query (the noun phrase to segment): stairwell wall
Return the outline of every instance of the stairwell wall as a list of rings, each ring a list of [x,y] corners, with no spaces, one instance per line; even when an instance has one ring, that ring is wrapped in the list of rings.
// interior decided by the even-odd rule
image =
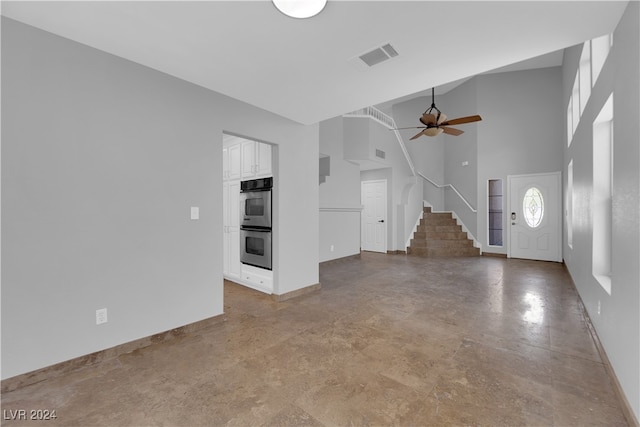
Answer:
[[[400,131],[417,173],[420,172],[424,175],[438,184],[444,184],[444,151],[443,136],[433,138],[421,137],[415,140],[410,140],[420,129],[408,129]],[[393,105],[393,117],[399,127],[410,127],[421,125],[418,120],[419,114],[427,109],[431,102],[429,97],[420,97]],[[422,185],[422,200],[427,201],[432,207],[434,211],[444,211],[444,191],[425,181],[421,178],[417,178]]]
[[[483,122],[460,125],[459,129],[464,131],[463,135],[455,136],[440,134],[444,148],[444,179],[447,184],[452,184],[475,209],[478,205],[477,178],[478,163],[477,156],[477,142],[478,128]],[[478,107],[476,83],[476,79],[471,79],[440,97],[440,104],[438,108],[445,112],[450,119],[478,114]],[[468,207],[452,189],[448,188],[444,192],[445,211],[455,212],[457,217],[462,221],[472,235],[477,237],[477,214],[471,211]]]

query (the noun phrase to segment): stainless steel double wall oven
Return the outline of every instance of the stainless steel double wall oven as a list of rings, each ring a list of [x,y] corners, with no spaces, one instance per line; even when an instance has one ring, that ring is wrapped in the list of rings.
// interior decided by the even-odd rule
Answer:
[[[241,263],[271,270],[272,266],[272,199],[273,177],[268,177],[241,182],[240,206],[241,224],[240,231]]]

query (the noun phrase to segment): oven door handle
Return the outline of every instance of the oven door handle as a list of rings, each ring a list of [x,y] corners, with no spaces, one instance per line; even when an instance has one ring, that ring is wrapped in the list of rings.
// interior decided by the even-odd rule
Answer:
[[[269,228],[265,228],[251,227],[243,226],[242,225],[241,230],[247,231],[258,232],[267,233],[271,233],[273,229]]]

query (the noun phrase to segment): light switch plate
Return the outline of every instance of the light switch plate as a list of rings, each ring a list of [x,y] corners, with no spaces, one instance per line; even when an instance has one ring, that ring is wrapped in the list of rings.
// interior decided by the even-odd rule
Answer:
[[[199,218],[199,207],[191,207],[191,220],[198,220]]]
[[[99,324],[107,323],[108,320],[107,315],[107,310],[108,309],[105,308],[96,310],[96,325],[101,325]]]

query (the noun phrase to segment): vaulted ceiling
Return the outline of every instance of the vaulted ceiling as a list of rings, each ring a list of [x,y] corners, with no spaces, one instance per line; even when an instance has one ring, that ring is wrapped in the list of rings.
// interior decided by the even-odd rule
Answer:
[[[331,0],[320,15],[309,19],[296,20],[283,15],[268,1],[236,1],[105,1],[74,1],[66,2],[2,1],[1,6],[3,15],[172,75],[305,124],[310,124],[361,108],[420,93],[434,86],[439,86],[556,51],[613,31],[628,1],[349,1]],[[372,67],[364,66],[357,57],[388,42],[394,47],[398,56]]]

